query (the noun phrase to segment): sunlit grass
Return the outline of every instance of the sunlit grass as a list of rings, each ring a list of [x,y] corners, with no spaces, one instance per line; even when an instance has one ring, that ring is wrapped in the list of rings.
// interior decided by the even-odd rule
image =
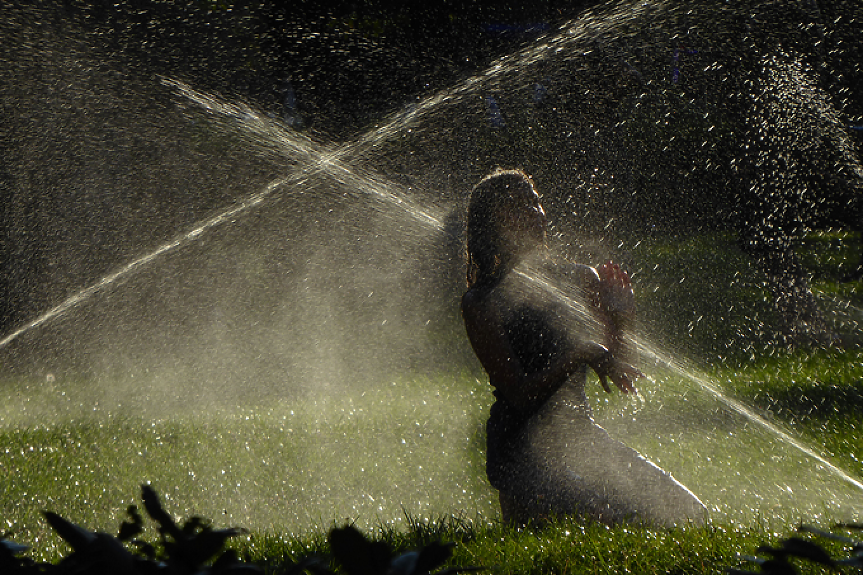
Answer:
[[[574,520],[518,531],[499,525],[495,493],[485,481],[483,426],[492,397],[482,374],[463,371],[436,375],[408,373],[359,390],[333,389],[233,408],[202,408],[193,404],[164,416],[136,411],[141,403],[117,409],[81,381],[44,383],[5,381],[0,386],[0,483],[3,487],[0,526],[14,540],[33,545],[35,557],[54,558],[66,551],[46,525],[39,512],[48,508],[91,528],[115,532],[128,504],[137,503],[140,483],[150,481],[176,516],[204,515],[219,525],[241,525],[253,530],[233,544],[249,558],[273,565],[326,549],[326,530],[334,524],[353,523],[402,550],[433,538],[459,542],[452,565],[483,565],[503,573],[716,572],[736,563],[735,553],[753,553],[758,544],[772,544],[808,518],[767,505],[741,511],[748,521],[720,519],[705,528],[667,531],[625,527],[611,529]],[[605,395],[591,382],[598,420],[618,437],[642,451],[706,499],[722,499],[729,508],[745,488],[782,480],[795,473],[794,464],[780,461],[787,447],[764,431],[756,444],[745,420],[702,391],[686,372],[646,366],[650,380],[641,383],[642,400]],[[765,347],[766,337],[743,352],[736,349],[709,363],[696,363],[723,393],[746,404],[856,477],[862,477],[863,352],[855,348],[792,352]],[[643,248],[643,267],[636,276],[641,307],[654,305],[672,326],[664,345],[716,351],[718,341],[732,344],[759,330],[771,307],[752,265],[725,236]],[[839,263],[835,254],[813,272],[816,289],[845,299],[857,297],[857,286],[836,281],[855,253],[848,248]],[[743,476],[740,484],[723,478],[725,472]],[[820,261],[807,255],[808,266]]]
[[[863,462],[859,459],[863,450],[863,418],[863,351],[856,349],[778,351],[772,356],[764,356],[752,361],[716,370],[716,376],[721,379],[735,396],[768,412],[778,420],[793,428],[809,441],[822,446],[826,452],[845,468],[859,477],[863,476]]]
[[[129,503],[134,503],[141,483],[149,480],[179,516],[202,515],[220,523],[293,534],[338,521],[355,521],[358,525],[401,524],[407,514],[426,518],[441,508],[471,518],[493,515],[493,494],[484,479],[483,413],[491,397],[473,377],[464,376],[434,379],[419,377],[390,382],[380,388],[305,396],[253,408],[201,411],[158,419],[113,413],[106,410],[58,412],[51,421],[23,420],[8,396],[1,403],[11,411],[0,411],[0,453],[3,457],[0,482],[4,487],[0,516],[22,539],[53,547],[57,542],[38,513],[44,509],[56,511],[93,529],[114,530]],[[30,390],[37,401],[41,391]]]
[[[732,530],[716,527],[670,530],[653,530],[628,527],[611,528],[598,524],[564,520],[539,528],[516,530],[499,524],[489,525],[467,524],[444,517],[399,531],[386,529],[375,531],[375,537],[388,543],[398,551],[413,549],[432,540],[457,542],[450,566],[483,566],[488,571],[505,574],[594,573],[720,573],[726,567],[739,564],[734,554],[742,549],[750,553],[760,544],[775,542],[778,536],[760,527]],[[271,534],[254,534],[245,540],[237,541],[235,545],[252,560],[274,564],[294,562],[308,553],[327,553],[326,539],[319,534],[298,540]]]
[[[800,243],[798,250],[803,264],[814,273],[816,282],[827,283],[841,282],[854,272],[860,263],[861,247],[861,234],[843,231],[818,231],[807,235]],[[855,281],[845,285],[853,288]]]
[[[765,517],[727,523],[721,520],[707,528],[666,532],[633,528],[610,529],[572,520],[540,530],[517,532],[497,524],[496,496],[484,480],[482,426],[491,397],[484,385],[465,372],[448,378],[409,378],[375,390],[296,399],[259,408],[158,419],[136,418],[130,414],[70,413],[53,423],[20,421],[2,427],[4,497],[2,517],[15,540],[32,543],[36,555],[54,559],[64,550],[38,513],[44,508],[56,511],[91,528],[115,532],[127,505],[137,502],[140,482],[149,480],[162,496],[168,509],[179,518],[200,514],[220,525],[251,526],[253,534],[235,543],[254,560],[277,562],[320,549],[330,525],[355,522],[372,533],[408,548],[422,532],[461,542],[452,564],[500,565],[504,572],[600,572],[610,568],[657,572],[672,568],[690,572],[727,566],[741,546],[750,551],[794,526],[776,527],[774,508],[761,509]],[[688,461],[688,454],[713,449],[719,465],[742,471],[747,481],[767,481],[770,473],[786,474],[776,465],[753,465],[751,459],[763,454],[758,446],[717,437],[717,430],[737,425],[713,403],[667,374],[657,374],[657,389],[643,388],[646,407],[614,396],[604,409],[605,394],[593,394],[601,422],[622,414],[623,425],[608,428],[665,466],[690,468],[684,481],[696,490],[714,479],[715,469]],[[846,446],[853,451],[857,435],[847,428]],[[800,373],[790,356],[775,360]],[[807,369],[818,370],[818,358],[810,358]],[[841,357],[829,356],[838,368]],[[854,451],[836,453],[848,459]],[[844,439],[837,427],[836,441]]]
[[[630,251],[634,268],[632,272],[642,329],[678,353],[696,357],[701,361],[711,362],[727,358],[746,358],[770,346],[771,327],[775,322],[775,310],[765,284],[765,278],[752,259],[742,252],[733,234],[707,234],[681,238],[644,240],[637,243]]]

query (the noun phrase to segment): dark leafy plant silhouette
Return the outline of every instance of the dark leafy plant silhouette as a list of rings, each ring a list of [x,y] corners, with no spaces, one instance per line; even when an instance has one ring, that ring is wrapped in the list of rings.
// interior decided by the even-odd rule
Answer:
[[[17,575],[28,575],[40,572],[40,567],[32,559],[18,556],[29,548],[27,546],[21,545],[5,539],[6,535],[0,536],[0,573],[14,573]]]
[[[407,552],[395,557],[387,544],[379,541],[370,541],[352,526],[332,529],[329,536],[330,548],[335,559],[348,575],[427,575],[442,565],[451,557],[454,544],[433,542],[416,551]],[[433,575],[449,575],[462,572],[482,570],[478,567],[447,568]]]
[[[769,558],[753,556],[741,556],[742,559],[755,563],[761,571],[752,571],[733,568],[727,571],[732,575],[754,575],[758,574],[777,575],[796,575],[801,572],[792,560],[800,560],[818,565],[831,570],[838,570],[844,567],[863,569],[863,542],[844,536],[807,526],[800,526],[799,531],[813,534],[819,537],[840,542],[851,547],[850,556],[841,558],[833,558],[827,550],[817,542],[797,537],[792,537],[782,540],[777,547],[761,546],[756,549],[756,553],[769,556]],[[863,524],[836,524],[835,529],[863,530]]]
[[[156,522],[161,539],[158,546],[136,539],[144,530],[144,522],[135,505],[128,507],[129,521],[122,522],[117,537],[101,532],[94,532],[75,524],[52,512],[43,512],[46,520],[62,539],[70,545],[72,552],[55,565],[36,565],[16,557],[17,563],[10,563],[14,573],[86,574],[121,573],[128,575],[147,575],[154,573],[177,575],[196,574],[229,575],[262,574],[260,567],[240,562],[233,550],[222,551],[226,541],[243,531],[235,528],[215,530],[203,518],[193,517],[179,527],[163,508],[155,491],[145,484],[142,488],[142,497],[145,510],[152,520]],[[125,544],[136,551],[131,551]]]
[[[209,522],[199,517],[192,517],[179,526],[164,509],[155,491],[147,485],[142,487],[142,500],[147,515],[156,523],[159,536],[159,544],[152,544],[138,538],[144,531],[144,520],[134,504],[127,509],[128,520],[122,523],[116,536],[101,532],[94,532],[73,523],[55,513],[46,511],[44,515],[49,524],[72,549],[71,553],[56,564],[38,563],[22,554],[29,548],[6,539],[7,535],[0,535],[0,574],[5,575],[200,575],[262,575],[265,571],[259,566],[241,561],[234,550],[224,550],[225,542],[244,531],[237,528],[213,529]],[[291,575],[306,573],[313,575],[334,575],[333,559],[347,575],[429,575],[451,557],[454,544],[433,542],[416,551],[411,551],[395,556],[387,543],[369,540],[353,526],[331,529],[328,540],[333,557],[307,556],[292,564],[268,569],[267,573]],[[443,569],[433,575],[447,575],[480,569],[476,567]]]

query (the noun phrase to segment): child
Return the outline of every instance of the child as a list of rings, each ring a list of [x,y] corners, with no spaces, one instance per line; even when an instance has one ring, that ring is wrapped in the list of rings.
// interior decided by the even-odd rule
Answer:
[[[521,524],[555,515],[582,514],[607,523],[630,521],[667,526],[686,523],[703,524],[707,509],[689,490],[630,448],[613,439],[593,421],[584,390],[588,366],[597,373],[604,388],[609,391],[608,378],[624,393],[635,392],[634,382],[642,374],[633,366],[634,348],[626,333],[634,321],[634,298],[629,276],[611,261],[597,268],[574,264],[557,265],[548,257],[546,217],[531,180],[523,171],[497,169],[473,189],[467,218],[468,287],[461,304],[467,333],[476,354],[490,378],[496,400],[487,425],[488,447],[487,475],[492,485],[499,490],[503,521]]]

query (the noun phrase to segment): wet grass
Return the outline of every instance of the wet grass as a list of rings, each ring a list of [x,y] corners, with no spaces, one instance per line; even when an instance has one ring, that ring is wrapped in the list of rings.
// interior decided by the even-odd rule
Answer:
[[[730,393],[747,403],[765,411],[815,444],[823,446],[825,452],[857,477],[863,477],[863,350],[860,342],[863,299],[863,281],[848,279],[860,262],[861,234],[835,231],[823,231],[810,234],[799,243],[798,254],[810,273],[813,290],[820,299],[827,318],[833,325],[842,341],[835,348],[790,350],[771,347],[768,352],[727,358],[723,361],[714,363],[712,372]]]
[[[863,477],[863,371],[863,352],[859,349],[777,351],[773,356],[759,357],[752,361],[714,371],[716,375],[740,399],[765,411],[815,444],[820,445],[835,461],[858,477]]]
[[[703,362],[727,359],[749,358],[753,353],[770,347],[772,334],[770,330],[776,319],[770,296],[765,287],[765,280],[753,260],[741,251],[734,235],[718,233],[638,242],[628,251],[633,262],[631,271],[636,288],[640,323],[656,340],[670,342],[669,346]]]
[[[860,262],[861,248],[861,234],[833,230],[813,232],[800,241],[798,251],[802,262],[813,274],[816,286],[825,289],[835,289],[844,288],[856,293],[856,282],[848,282],[848,278],[856,272]]]
[[[778,320],[772,297],[767,288],[767,279],[754,260],[741,250],[736,236],[731,233],[712,233],[674,238],[639,241],[623,249],[636,285],[640,319],[645,329],[657,339],[674,342],[671,346],[702,362],[719,365],[745,363],[774,353]],[[860,263],[861,233],[835,231],[812,232],[797,243],[796,250],[800,260],[810,277],[810,283],[827,320],[849,348],[860,347],[863,321],[863,281],[848,279]]]
[[[235,409],[197,408],[165,418],[95,405],[75,382],[36,385],[32,382],[3,382],[0,386],[0,530],[14,540],[32,545],[35,557],[54,559],[66,551],[39,514],[50,509],[88,527],[114,532],[128,504],[135,502],[141,482],[152,481],[171,513],[185,518],[196,513],[212,519],[216,526],[243,525],[253,530],[231,544],[250,560],[276,566],[326,549],[326,532],[332,525],[352,522],[401,551],[435,539],[458,542],[451,565],[482,565],[503,573],[637,572],[690,573],[719,572],[738,563],[735,553],[753,553],[760,544],[774,544],[793,529],[792,523],[780,529],[754,518],[748,525],[715,523],[705,528],[664,531],[600,526],[568,519],[545,527],[516,530],[499,525],[494,493],[484,480],[483,423],[492,398],[480,375],[467,371],[432,377],[408,374],[366,391],[313,394]],[[805,439],[855,477],[863,477],[863,431],[863,352],[852,345],[844,349],[763,353],[755,347],[714,361],[708,371],[727,393],[764,412]],[[656,264],[640,271],[639,285],[667,306],[662,312],[687,329],[675,336],[698,347],[713,334],[736,342],[769,308],[749,262],[739,257],[729,238],[698,238],[673,246],[646,248]],[[819,291],[858,299],[858,285],[838,282],[857,245],[843,235],[842,260],[830,248],[838,240],[830,235],[810,241],[809,251],[831,253],[823,268],[814,267],[814,283]],[[702,418],[691,432],[696,452],[724,426],[722,414]],[[689,309],[698,296],[713,313]],[[686,439],[672,433],[661,439],[641,438],[645,443]],[[740,446],[728,443],[727,454],[733,457]]]
[[[7,382],[0,412],[0,483],[3,487],[0,518],[25,541],[37,541],[43,553],[54,554],[59,543],[47,527],[39,512],[46,509],[62,513],[67,519],[95,529],[113,529],[139,491],[140,482],[151,482],[172,510],[180,516],[201,515],[219,523],[296,534],[338,521],[356,521],[358,525],[403,524],[406,514],[425,516],[440,508],[471,517],[491,514],[492,495],[482,473],[483,458],[482,415],[491,398],[481,395],[479,382],[467,376],[433,379],[420,377],[406,378],[373,390],[319,394],[273,402],[268,405],[228,410],[190,408],[189,414],[157,418],[89,407],[86,396],[74,397],[67,411],[55,413],[52,422],[32,418],[17,405]],[[44,389],[28,388],[32,400],[37,402]],[[74,394],[57,384],[50,393]]]
[[[757,545],[777,541],[778,535],[757,527],[741,530],[728,530],[718,527],[661,531],[633,528],[612,528],[602,525],[565,520],[542,527],[517,530],[498,524],[490,525],[467,524],[446,517],[414,525],[408,530],[379,529],[374,536],[401,551],[416,548],[430,541],[451,541],[457,543],[449,565],[486,567],[483,571],[503,574],[598,573],[721,573],[725,567],[739,564],[734,554],[742,549],[752,552]],[[322,535],[299,539],[288,539],[272,534],[255,534],[235,544],[241,553],[252,560],[277,565],[291,563],[310,553],[326,554],[328,550]]]
[[[794,527],[777,528],[757,519],[747,524],[714,524],[706,528],[665,531],[624,527],[612,529],[575,520],[519,531],[498,524],[494,493],[484,481],[481,426],[490,398],[481,383],[465,372],[452,378],[407,380],[360,396],[314,398],[261,408],[157,420],[120,414],[70,412],[66,420],[48,424],[32,421],[0,426],[3,495],[1,520],[11,539],[33,545],[36,557],[54,559],[67,551],[38,513],[46,508],[91,528],[114,533],[128,504],[136,502],[139,482],[150,480],[175,518],[197,514],[212,519],[217,527],[247,526],[253,531],[231,543],[247,559],[272,565],[293,562],[310,553],[326,552],[326,532],[330,526],[352,522],[401,551],[435,538],[458,543],[451,565],[483,565],[504,573],[663,572],[688,573],[720,572],[725,566],[736,565],[735,552],[752,553],[761,544],[774,544]],[[770,382],[777,397],[785,374],[837,374],[831,381],[853,383],[857,375],[843,371],[842,363],[855,361],[843,351],[804,356],[789,354],[733,375],[740,396],[768,394],[759,377]],[[848,426],[833,429],[834,456],[843,463],[853,462],[858,443],[853,410],[847,410]],[[799,419],[796,426],[814,440],[823,435],[824,422],[834,420],[823,413],[806,414],[796,407]],[[683,437],[665,433],[666,440],[711,442],[716,430]],[[729,456],[740,448],[728,443]],[[703,451],[706,442],[692,448]]]

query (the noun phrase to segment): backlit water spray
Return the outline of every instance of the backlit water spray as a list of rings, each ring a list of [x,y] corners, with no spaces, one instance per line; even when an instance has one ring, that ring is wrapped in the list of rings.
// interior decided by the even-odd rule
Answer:
[[[657,134],[673,111],[693,112],[682,119],[696,137],[679,145],[709,153],[714,141],[698,132],[713,133],[714,108],[701,110],[675,95],[698,72],[705,86],[719,86],[718,64],[704,61],[699,72],[676,60],[672,94],[660,74],[682,41],[677,27],[690,18],[666,3],[639,3],[585,16],[498,60],[481,73],[409,105],[353,141],[338,145],[318,142],[245,105],[229,102],[174,79],[162,81],[201,113],[206,143],[224,141],[279,164],[278,176],[235,203],[121,267],[0,340],[0,349],[38,349],[43,331],[70,345],[91,337],[96,380],[54,377],[50,357],[17,390],[11,385],[2,419],[4,432],[25,448],[8,454],[6,470],[17,479],[7,497],[32,510],[63,504],[82,518],[133,495],[141,478],[157,478],[169,501],[192,511],[254,528],[300,531],[330,521],[337,514],[371,524],[399,521],[403,513],[496,513],[494,494],[484,480],[482,428],[492,394],[469,353],[456,309],[455,281],[433,282],[439,269],[420,268],[430,262],[463,276],[461,260],[439,246],[459,238],[458,220],[446,218],[463,210],[466,191],[495,164],[518,165],[567,191],[587,190],[593,206],[601,204],[602,170],[619,174],[605,189],[613,190],[625,170],[636,184],[638,167],[624,141],[646,142],[644,154],[653,154],[681,134]],[[775,424],[723,393],[719,385],[642,339],[641,356],[655,363],[641,401],[598,395],[597,419],[618,437],[652,457],[710,503],[715,517],[746,521],[818,511],[822,494],[832,515],[846,517],[860,494],[860,483]],[[496,91],[515,138],[485,121],[484,97]],[[541,93],[553,103],[522,106],[536,123],[518,125],[518,103]],[[555,297],[567,294],[548,279],[526,272],[524,277]],[[636,88],[615,106],[593,108],[622,85]],[[452,176],[456,193],[440,199],[435,183]],[[357,384],[360,368],[375,375],[371,386]],[[105,469],[93,463],[92,452],[117,464]],[[556,129],[537,139],[538,125],[557,122]],[[249,392],[261,378],[269,385],[259,397]],[[536,153],[513,152],[522,137]],[[776,471],[770,460],[792,461],[797,454],[805,456]],[[573,314],[587,322],[584,305],[572,304]],[[808,507],[797,500],[808,488],[812,493]],[[61,474],[73,488],[53,485]],[[401,171],[399,161],[422,158]],[[599,183],[591,187],[582,182],[595,174]],[[657,30],[647,42],[639,30]],[[394,173],[415,184],[396,184]],[[848,491],[826,485],[837,479]],[[555,120],[551,112],[572,110]],[[663,180],[647,186],[663,190]]]
[[[415,225],[429,226],[437,230],[443,229],[440,220],[425,210],[417,207],[402,188],[379,178],[370,177],[368,170],[362,173],[346,164],[340,149],[327,150],[294,134],[282,134],[265,119],[248,110],[221,101],[180,84],[176,84],[186,96],[212,111],[236,119],[253,133],[262,134],[265,130],[271,140],[280,142],[281,152],[295,162],[295,168],[290,176],[272,182],[262,190],[227,210],[197,225],[190,231],[161,246],[145,256],[129,263],[3,339],[0,343],[0,349],[22,334],[64,314],[102,290],[151,264],[158,258],[202,238],[205,234],[218,226],[234,221],[248,212],[261,207],[267,199],[276,194],[290,194],[292,189],[305,184],[313,178],[329,178],[354,191],[371,196],[404,211]],[[658,351],[647,341],[640,339],[639,346],[642,356],[673,371],[686,380],[695,383],[698,387],[747,420],[763,428],[773,436],[821,464],[825,470],[858,489],[863,489],[863,485],[805,445],[743,404],[728,397],[713,382],[685,367],[684,363]],[[522,276],[555,298],[564,299],[582,324],[589,324],[592,320],[584,305],[549,278],[528,271],[521,272]],[[373,495],[370,503],[376,502]]]
[[[637,334],[636,344],[643,363],[672,372],[685,382],[696,385],[699,390],[718,401],[726,409],[741,416],[745,421],[763,429],[767,434],[804,455],[817,465],[822,471],[863,492],[863,483],[854,478],[808,446],[803,440],[796,438],[776,424],[771,422],[751,408],[725,394],[717,383],[688,366],[685,359],[680,359],[679,355],[660,351],[658,347],[642,334]],[[556,280],[528,265],[517,268],[516,273],[536,288],[540,298],[549,297],[565,305],[570,316],[565,322],[572,322],[571,333],[591,334],[595,337],[602,333],[602,327],[584,302],[584,296],[566,285],[565,274]],[[662,411],[664,404],[671,405],[671,395],[687,393],[686,385],[681,389],[664,389],[660,386],[651,392],[651,400],[657,403],[653,408]],[[620,414],[608,417],[600,414],[600,420],[611,428],[619,425]],[[643,408],[643,395],[632,400],[636,412]],[[620,430],[620,438],[626,442],[635,432]],[[644,429],[636,423],[634,427],[638,429],[637,434],[650,433],[650,423]],[[780,482],[790,479],[779,473],[774,479]],[[720,513],[734,516],[732,509],[726,508]],[[713,494],[704,492],[703,497],[713,499]],[[650,378],[650,384],[656,386],[655,378]],[[817,503],[813,506],[817,514],[819,510]],[[826,495],[825,500],[831,499],[832,495]],[[697,481],[689,485],[700,485]],[[716,499],[710,502],[716,504]]]
[[[691,368],[687,368],[683,362],[678,359],[673,359],[671,355],[658,352],[655,347],[645,340],[639,339],[638,348],[642,357],[668,368],[683,378],[697,384],[700,388],[720,401],[729,408],[738,413],[751,422],[762,427],[781,441],[788,444],[825,467],[828,471],[863,492],[863,483],[852,477],[799,440],[766,419],[744,404],[727,396],[721,390],[716,382],[710,380],[704,375],[698,374]]]
[[[161,256],[196,240],[209,230],[227,222],[259,204],[285,181],[281,180],[272,183],[260,192],[247,198],[235,206],[203,222],[190,231],[160,246],[153,251],[127,264],[88,287],[78,292],[30,322],[16,329],[0,340],[0,350],[26,332],[39,327],[85,302],[96,294],[122,280],[127,276],[148,265]]]
[[[344,163],[345,149],[357,154],[353,146],[344,146],[333,151],[320,146],[301,134],[288,131],[271,120],[264,118],[248,106],[226,102],[215,97],[198,91],[179,81],[164,80],[165,84],[176,88],[178,92],[209,111],[238,121],[246,136],[256,136],[267,142],[277,144],[279,154],[297,164],[294,174],[272,182],[262,190],[244,199],[237,204],[197,225],[190,231],[160,246],[151,252],[130,262],[93,284],[69,297],[58,305],[0,339],[0,350],[24,333],[56,318],[162,256],[200,238],[206,232],[230,221],[259,206],[276,191],[288,191],[303,185],[311,178],[328,177],[350,190],[371,195],[405,211],[418,222],[440,229],[443,225],[438,218],[418,206],[402,191],[394,191],[395,185],[368,175],[358,175],[355,169]]]

